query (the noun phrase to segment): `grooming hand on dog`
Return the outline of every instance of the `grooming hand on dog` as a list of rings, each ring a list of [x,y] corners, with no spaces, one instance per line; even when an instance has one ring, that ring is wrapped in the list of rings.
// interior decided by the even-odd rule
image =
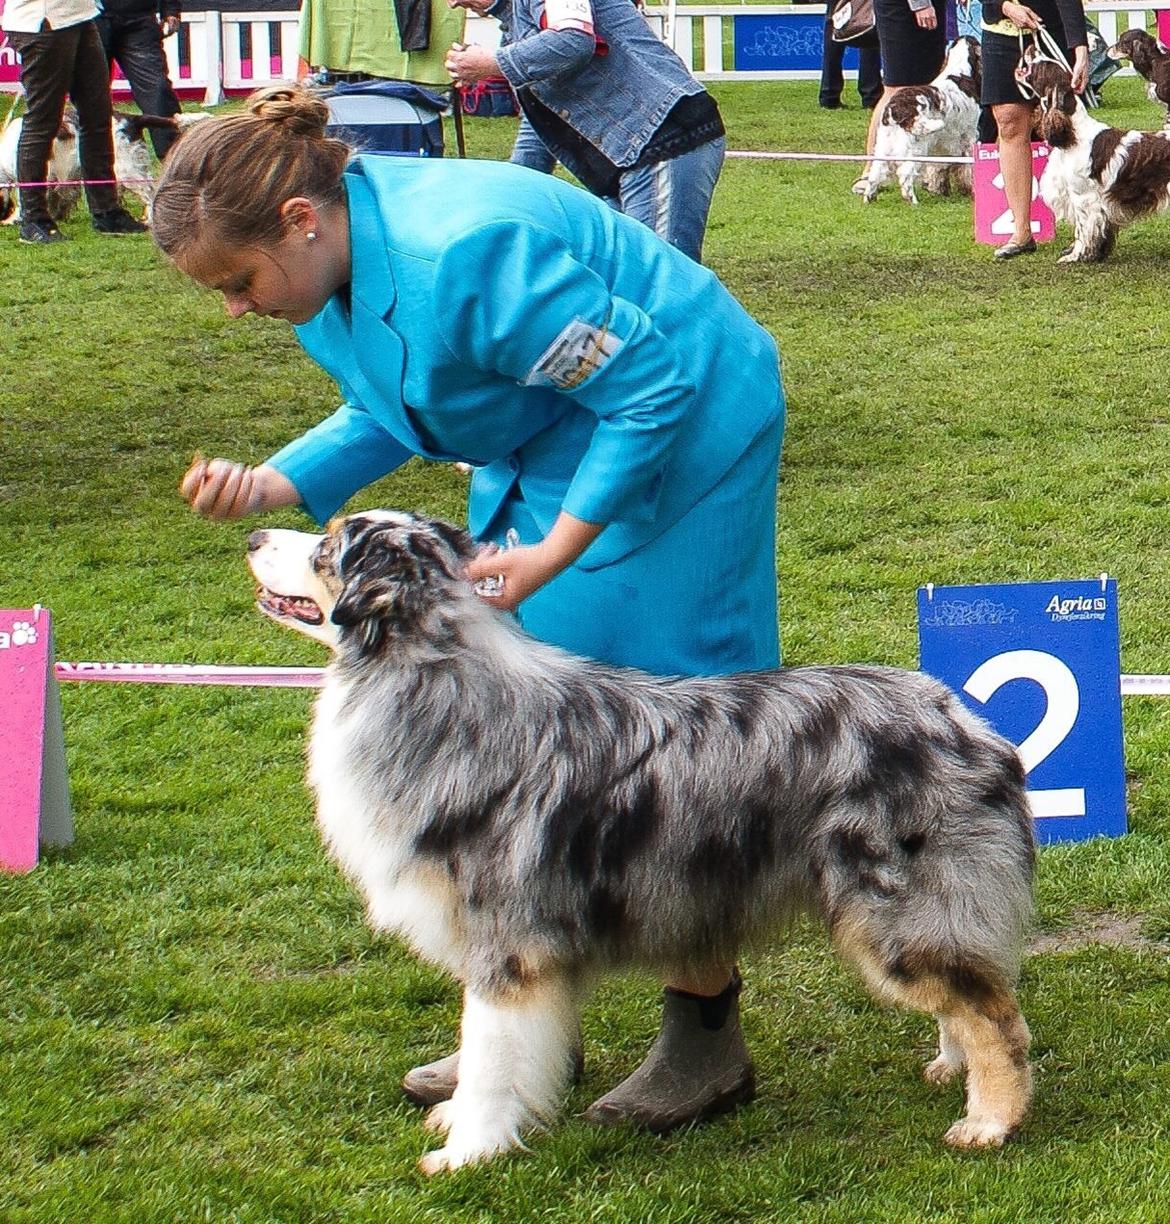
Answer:
[[[182,480],[182,494],[197,512],[221,520],[297,505],[323,523],[354,493],[415,457],[472,464],[468,517],[475,538],[499,551],[459,558],[495,611],[514,610],[531,637],[607,663],[667,675],[727,673],[775,667],[779,656],[775,562],[777,481],[785,409],[775,344],[710,271],[658,239],[649,228],[554,177],[488,161],[364,158],[324,133],[329,111],[319,97],[291,88],[264,91],[241,113],[207,120],[187,132],[167,156],[155,195],[152,234],[176,267],[222,296],[231,316],[260,315],[292,322],[306,351],[339,385],[342,407],[262,464],[197,458]],[[731,1108],[750,1098],[755,1077],[737,1017],[739,984],[729,948],[712,945],[666,965],[661,1031],[642,1066],[587,1111],[599,1123],[631,1122],[660,1132]],[[461,1056],[451,1055],[409,1071],[403,1089],[412,1100],[432,1104],[450,1099],[464,1076]]]
[[[373,928],[396,934],[459,980],[465,990],[456,1086],[426,1117],[445,1144],[420,1162],[428,1174],[476,1162],[520,1146],[524,1131],[552,1121],[579,1056],[579,1009],[599,974],[631,965],[670,974],[733,961],[745,945],[777,934],[800,912],[820,917],[838,949],[880,1000],[931,1013],[939,1024],[939,1051],[924,1073],[935,1084],[966,1075],[967,1113],[944,1136],[955,1147],[999,1146],[1022,1124],[1030,1099],[1029,1036],[1013,990],[1031,910],[1033,839],[1022,769],[1015,750],[937,682],[918,673],[878,667],[807,667],[704,678],[663,678],[585,660],[535,640],[476,596],[464,573],[476,550],[469,534],[444,522],[376,510],[335,520],[324,535],[264,529],[250,535],[247,555],[265,615],[330,646],[334,656],[314,712],[308,766],[322,840],[364,897]],[[686,1023],[692,1007],[728,1062],[747,1057],[737,1030],[726,1026],[739,980],[722,999],[681,999],[660,1037],[702,1063],[713,1046]],[[753,1085],[730,1078],[726,1086],[746,1099]]]

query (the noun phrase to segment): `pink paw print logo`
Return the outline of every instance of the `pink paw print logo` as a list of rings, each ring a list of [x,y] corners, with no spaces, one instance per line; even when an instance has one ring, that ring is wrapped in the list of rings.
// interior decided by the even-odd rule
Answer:
[[[35,644],[37,640],[37,633],[35,628],[31,623],[24,621],[15,621],[12,628],[11,641],[13,646],[22,646]]]

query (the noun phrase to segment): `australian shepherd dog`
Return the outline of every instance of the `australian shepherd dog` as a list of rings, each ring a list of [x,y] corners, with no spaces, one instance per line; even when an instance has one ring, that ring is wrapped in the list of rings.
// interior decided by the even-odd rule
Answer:
[[[873,200],[884,183],[896,173],[903,199],[912,204],[918,204],[915,185],[924,175],[922,158],[942,156],[970,156],[977,129],[981,83],[980,46],[974,38],[965,35],[951,43],[941,72],[929,86],[905,86],[894,91],[882,112],[873,149],[876,160],[871,161],[862,194],[867,203]],[[949,191],[953,181],[969,190],[970,167],[944,164],[927,166],[926,186],[940,195]]]
[[[465,1165],[520,1146],[525,1130],[551,1121],[571,1077],[581,1004],[592,982],[607,969],[634,965],[665,973],[731,962],[746,944],[775,934],[802,911],[821,917],[838,949],[880,999],[933,1014],[941,1037],[926,1079],[939,1084],[966,1073],[967,1112],[944,1136],[956,1148],[999,1146],[1022,1124],[1030,1098],[1029,1035],[1014,994],[1017,969],[1032,909],[1033,837],[1022,769],[1014,748],[964,708],[945,686],[916,672],[869,666],[806,667],[713,678],[662,678],[581,659],[535,640],[477,596],[463,569],[476,550],[467,532],[408,513],[374,511],[336,520],[324,535],[266,529],[250,535],[248,558],[266,615],[329,645],[334,655],[313,715],[308,770],[324,845],[364,896],[373,928],[399,934],[422,956],[450,971],[464,987],[457,1088],[426,1120],[446,1141],[420,1162],[427,1174]]]

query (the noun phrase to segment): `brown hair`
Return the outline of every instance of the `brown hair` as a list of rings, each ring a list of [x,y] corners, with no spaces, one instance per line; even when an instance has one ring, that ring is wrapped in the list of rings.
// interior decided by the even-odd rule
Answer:
[[[153,201],[151,229],[155,242],[172,261],[204,237],[230,247],[275,245],[287,232],[279,208],[289,198],[304,196],[322,208],[344,199],[341,176],[352,151],[345,142],[327,137],[324,131],[330,112],[321,97],[299,86],[280,86],[263,89],[249,96],[246,112],[200,122],[190,127],[172,148],[166,160]]]

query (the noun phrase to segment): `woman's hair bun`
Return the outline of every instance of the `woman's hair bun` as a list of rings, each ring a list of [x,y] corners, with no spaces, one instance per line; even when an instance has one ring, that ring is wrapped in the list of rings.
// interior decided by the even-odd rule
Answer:
[[[251,95],[248,101],[248,108],[251,113],[262,119],[285,126],[290,132],[301,136],[321,138],[330,116],[327,104],[319,95],[298,86],[273,86],[258,91]]]

